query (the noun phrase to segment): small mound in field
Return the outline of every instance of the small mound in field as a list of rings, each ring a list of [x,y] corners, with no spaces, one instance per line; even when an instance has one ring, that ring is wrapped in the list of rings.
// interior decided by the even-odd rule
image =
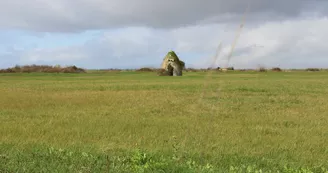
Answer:
[[[142,67],[144,68],[137,69],[136,71],[141,72],[153,72],[154,70],[150,68],[146,67]]]
[[[84,69],[73,66],[61,67],[57,65],[58,66],[40,65],[32,65],[18,66],[18,65],[16,66],[11,68],[3,69],[0,70],[0,73],[29,73],[33,72],[52,73],[85,73],[86,71]]]
[[[263,67],[262,67],[257,70],[260,72],[268,72],[266,71],[268,70]]]
[[[275,67],[270,70],[276,72],[281,72],[282,71],[279,67]]]

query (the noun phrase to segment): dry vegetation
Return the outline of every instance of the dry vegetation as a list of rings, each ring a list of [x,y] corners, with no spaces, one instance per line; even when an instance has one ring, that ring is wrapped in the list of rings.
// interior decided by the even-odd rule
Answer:
[[[282,71],[279,67],[275,67],[270,70],[276,72],[281,72]]]
[[[144,72],[153,72],[157,69],[147,68],[149,67],[146,67],[138,69],[135,71]]]
[[[261,72],[267,72],[267,69],[263,67],[260,67],[258,71]]]
[[[158,76],[170,76],[169,72],[164,69],[159,69],[157,72]]]
[[[29,65],[21,66],[17,65],[17,66],[11,68],[3,69],[0,70],[0,73],[30,73],[34,72],[51,73],[85,73],[85,70],[81,68],[79,68],[75,66],[70,66],[64,67],[58,66],[40,65]]]
[[[154,72],[161,76],[163,75],[165,76],[164,70],[159,68],[153,68],[145,67],[137,69],[108,69],[88,70],[84,69],[76,67],[77,66],[70,66],[62,67],[58,65],[57,66],[41,65],[29,65],[21,66],[17,65],[17,66],[5,69],[0,69],[0,73],[31,73],[35,72],[44,73],[86,73],[87,71],[92,72],[134,72],[132,71],[141,72]],[[201,68],[195,69],[197,68],[186,68],[182,71],[187,72],[199,72],[218,71],[216,72],[224,71],[222,68],[218,67],[216,68],[206,68],[208,69]],[[248,72],[256,72],[254,71],[265,72],[269,70],[261,66],[259,69],[236,69],[233,67],[229,67],[225,70],[231,71]],[[306,69],[288,69],[288,71],[310,71],[314,72],[323,71],[327,71],[327,69],[312,68],[308,68]],[[281,68],[277,67],[273,67],[270,71],[279,72],[283,71]]]
[[[306,71],[320,71],[320,69],[318,68],[307,68]]]
[[[165,74],[163,69],[157,68],[153,68],[145,67],[137,69],[114,69],[116,68],[109,69],[105,69],[87,70],[75,67],[76,66],[61,67],[41,65],[33,65],[31,66],[18,66],[11,68],[6,69],[2,69],[1,68],[0,73],[17,73],[17,72],[21,73],[40,72],[61,73],[78,73],[83,72],[83,73],[87,72],[87,71],[92,73],[103,72],[152,72],[156,73],[161,76],[162,75],[166,76],[168,74]],[[187,72],[203,72],[214,71],[218,72],[225,71],[223,68],[218,67],[216,68],[186,68],[182,71]],[[302,69],[284,69],[284,70],[278,67],[274,67],[269,70],[271,71],[277,72],[288,71],[322,71],[328,71],[327,69],[312,68]],[[254,72],[258,71],[263,72],[269,71],[267,68],[261,67],[257,69],[235,69],[234,67],[230,67],[225,70],[230,71],[249,72]]]

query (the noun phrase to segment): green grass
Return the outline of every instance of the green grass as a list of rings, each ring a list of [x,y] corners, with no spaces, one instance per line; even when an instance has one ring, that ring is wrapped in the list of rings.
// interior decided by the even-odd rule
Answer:
[[[0,74],[0,172],[133,172],[195,172],[245,172],[248,167],[250,173],[256,170],[279,172],[295,172],[303,170],[324,173],[323,168],[328,168],[328,72],[232,72],[224,73],[216,72],[207,80],[204,91],[204,73],[185,72],[183,77],[159,77],[154,73],[136,72],[94,73],[81,74],[45,74],[41,73],[21,74]]]

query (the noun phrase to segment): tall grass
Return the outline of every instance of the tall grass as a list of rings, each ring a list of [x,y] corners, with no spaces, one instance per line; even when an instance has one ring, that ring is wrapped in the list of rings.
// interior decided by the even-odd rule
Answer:
[[[207,95],[203,98],[201,104],[197,101],[203,86],[204,72],[188,72],[181,78],[161,78],[154,73],[132,72],[110,73],[61,74],[0,74],[0,147],[1,169],[13,172],[22,168],[19,164],[26,164],[26,169],[37,167],[36,172],[40,172],[43,168],[48,168],[50,163],[61,165],[67,169],[72,165],[73,172],[78,171],[76,167],[95,168],[104,165],[106,152],[110,160],[118,157],[118,153],[122,152],[128,154],[119,161],[111,161],[111,169],[125,170],[124,166],[137,164],[133,162],[125,162],[124,158],[135,157],[134,151],[139,148],[142,153],[154,154],[154,162],[166,164],[168,173],[173,166],[177,173],[184,169],[189,171],[188,164],[200,165],[191,168],[197,172],[209,165],[215,170],[226,172],[232,169],[253,168],[271,170],[283,170],[285,165],[294,170],[305,168],[317,170],[328,166],[328,137],[327,116],[328,100],[327,96],[328,73],[286,72],[275,73],[268,71],[267,73],[230,71],[226,73],[214,73],[207,86]],[[65,154],[51,155],[47,148],[62,148],[69,153],[77,151],[87,152],[89,147],[94,149],[89,152],[93,157],[88,160],[80,160],[81,155],[71,157]],[[180,162],[171,159],[179,157]],[[216,92],[215,96],[209,93]],[[157,171],[161,169],[155,166]],[[106,169],[102,167],[98,170]]]

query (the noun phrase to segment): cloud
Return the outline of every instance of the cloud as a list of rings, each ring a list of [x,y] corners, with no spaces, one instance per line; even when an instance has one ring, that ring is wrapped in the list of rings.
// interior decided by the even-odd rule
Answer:
[[[27,1],[15,0],[9,1],[0,1],[0,28],[5,29],[18,29],[47,32],[79,32],[87,30],[110,29],[124,27],[135,27],[168,28],[170,29],[201,24],[208,24],[216,22],[234,22],[239,21],[250,1],[251,5],[248,21],[255,21],[260,22],[270,20],[290,19],[299,17],[304,13],[309,13],[321,16],[326,15],[328,2],[325,0],[274,0],[232,0],[228,1],[222,0],[168,0],[164,1],[156,0],[78,0],[55,0],[31,0]]]
[[[276,66],[292,68],[312,66],[322,66],[328,62],[325,56],[328,52],[325,48],[325,42],[328,38],[327,29],[328,0],[275,0],[232,0],[228,1],[220,0],[209,0],[205,1],[195,0],[169,0],[165,1],[153,0],[72,0],[68,1],[64,0],[51,1],[47,0],[31,0],[27,2],[19,0],[10,1],[0,1],[0,63],[1,67],[17,64],[27,64],[36,63],[69,65],[73,64],[88,68],[137,68],[147,66],[158,67],[164,55],[170,50],[175,50],[189,67],[208,67],[219,43],[223,46],[219,59],[214,66],[223,66],[228,63],[227,58],[242,17],[249,2],[251,6],[242,32],[229,64],[238,68],[253,68],[259,65],[268,66]]]
[[[244,45],[247,43],[252,43],[262,46],[254,48],[251,56],[244,54],[235,57],[234,63],[239,64],[256,64],[269,66],[278,65],[284,67],[307,67],[309,66],[324,67],[327,62],[324,58],[328,52],[325,46],[325,40],[328,39],[328,35],[326,31],[328,28],[328,17],[323,17],[321,18],[311,18],[294,21],[272,22],[268,22],[252,30],[246,31],[239,45]]]
[[[232,27],[228,25],[218,24],[208,24],[208,25],[184,27],[176,29],[162,30],[143,27],[133,27],[110,31],[106,31],[101,34],[96,35],[84,43],[53,48],[35,48],[19,51],[20,63],[30,63],[43,62],[47,64],[73,64],[89,68],[138,68],[146,66],[158,67],[162,59],[169,50],[175,50],[181,58],[190,67],[207,67],[213,64],[208,64],[214,55],[220,41],[223,47],[219,59],[214,66],[222,66],[226,65],[229,52],[238,26]],[[260,65],[268,67],[272,67],[277,66],[285,68],[323,67],[327,63],[326,56],[328,52],[325,45],[328,38],[328,17],[319,17],[317,18],[311,18],[295,20],[288,20],[280,22],[266,22],[260,25],[245,27],[241,34],[229,65],[239,68],[255,68]]]

